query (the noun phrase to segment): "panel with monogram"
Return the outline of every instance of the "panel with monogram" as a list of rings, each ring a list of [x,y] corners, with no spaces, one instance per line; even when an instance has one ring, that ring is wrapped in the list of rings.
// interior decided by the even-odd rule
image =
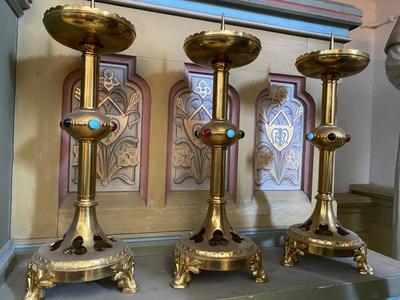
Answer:
[[[256,120],[255,174],[255,190],[302,190],[304,189],[305,145],[306,116],[308,107],[307,102],[300,98],[297,94],[297,81],[273,81],[275,75],[271,74],[270,79],[270,87],[257,99]]]

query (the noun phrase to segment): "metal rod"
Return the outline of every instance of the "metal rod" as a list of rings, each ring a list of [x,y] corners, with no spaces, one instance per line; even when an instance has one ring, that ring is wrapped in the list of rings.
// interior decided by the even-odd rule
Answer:
[[[83,139],[79,141],[78,184],[78,197],[75,203],[76,206],[92,206],[97,204],[95,199],[96,181],[96,169],[97,147],[97,141],[90,139]],[[84,45],[82,48],[83,52],[82,56],[81,91],[80,108],[86,110],[96,110],[98,106],[97,102],[98,96],[99,63],[99,56],[95,47],[88,45]]]
[[[330,44],[329,49],[332,50],[334,49],[334,37],[333,33],[331,33],[330,42]]]
[[[228,67],[226,63],[222,62],[223,63],[217,63],[213,65],[214,70],[213,79],[213,109],[212,116],[214,120],[227,121],[227,108],[228,102],[227,104],[228,92],[228,77],[229,73],[228,71]]]
[[[336,108],[337,88],[338,82],[336,78],[332,76],[332,77],[322,77],[323,82],[322,87],[322,110],[321,123],[324,125],[335,125],[336,119]]]
[[[214,70],[213,81],[213,121],[227,121],[228,97],[228,77],[229,73],[228,65],[223,62],[219,62],[213,65]],[[210,195],[213,200],[219,202],[224,202],[225,186],[225,173],[226,153],[227,147],[213,146],[211,150],[211,167],[210,190]]]
[[[322,125],[336,126],[336,109],[337,87],[337,82],[336,78],[323,77],[322,100],[322,112],[321,121]],[[322,194],[326,194],[333,195],[334,174],[335,162],[335,154],[334,150],[328,149],[320,149],[319,167],[318,188],[318,192]],[[333,50],[333,37],[332,35],[331,44],[330,46]]]

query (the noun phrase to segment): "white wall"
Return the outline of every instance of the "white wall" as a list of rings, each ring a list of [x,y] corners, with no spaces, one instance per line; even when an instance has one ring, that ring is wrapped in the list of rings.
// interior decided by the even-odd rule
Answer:
[[[361,50],[370,54],[371,58],[371,62],[367,68],[362,72],[354,76],[343,79],[339,85],[338,98],[338,116],[337,121],[339,126],[352,136],[352,141],[342,148],[337,150],[336,161],[335,192],[347,192],[349,184],[356,183],[369,183],[370,158],[371,140],[371,125],[373,85],[372,86],[374,67],[374,32],[368,29],[358,28],[351,31],[350,37],[352,42],[345,44],[345,48],[353,48]],[[363,23],[369,23],[374,22],[375,12],[375,0],[341,0],[340,2],[353,5],[363,11]]]
[[[355,48],[371,53],[371,62],[367,69],[353,77],[343,80],[339,88],[338,125],[347,131],[353,138],[352,142],[337,151],[336,185],[335,192],[346,192],[350,183],[368,183],[386,186],[393,186],[394,180],[394,175],[400,124],[400,91],[396,90],[388,81],[385,71],[385,58],[384,47],[395,23],[388,23],[376,29],[360,28],[351,31],[352,42],[346,44],[344,48]],[[351,4],[364,11],[363,25],[383,22],[390,16],[400,15],[400,0],[341,0],[337,2]]]
[[[386,77],[385,68],[385,57],[384,49],[387,40],[394,25],[394,22],[375,29],[375,54],[374,67],[373,90],[372,117],[372,133],[371,131],[372,142],[370,164],[370,182],[374,184],[388,186],[393,186],[394,182],[394,175],[400,124],[400,92],[391,85]],[[400,0],[376,0],[376,21],[384,21],[388,17],[393,15],[395,16],[400,14]]]

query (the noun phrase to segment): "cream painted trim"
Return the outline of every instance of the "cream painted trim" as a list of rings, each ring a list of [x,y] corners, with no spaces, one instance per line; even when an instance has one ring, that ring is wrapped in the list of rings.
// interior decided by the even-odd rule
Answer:
[[[100,204],[97,208],[97,213],[100,224],[105,232],[113,235],[138,238],[142,237],[154,237],[180,235],[185,232],[194,230],[201,224],[207,212],[207,199],[192,196],[191,198],[175,199],[163,207],[149,207],[139,203],[118,197],[114,197],[112,201],[103,201],[99,200]],[[264,197],[254,197],[239,204],[234,203],[232,199],[228,199],[227,214],[232,225],[236,230],[251,232],[262,230],[273,230],[285,228],[295,223],[300,223],[307,219],[312,209],[312,205],[307,196],[301,191],[293,191],[291,192],[273,192],[263,193]],[[69,198],[64,201],[59,211],[57,236],[62,236],[69,226],[74,214],[73,198]]]
[[[357,194],[371,197],[376,198],[381,198],[393,202],[394,194],[394,188],[390,187],[379,186],[371,184],[353,184],[349,186],[350,193],[351,192]]]

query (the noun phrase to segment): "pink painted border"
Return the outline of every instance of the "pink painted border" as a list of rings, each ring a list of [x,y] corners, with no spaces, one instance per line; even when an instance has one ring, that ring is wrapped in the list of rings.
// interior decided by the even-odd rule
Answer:
[[[268,77],[268,82],[287,83],[295,85],[294,96],[302,102],[306,106],[305,115],[305,131],[306,133],[312,130],[315,126],[315,117],[316,107],[314,99],[306,91],[306,78],[301,76],[288,75],[280,74],[270,73]],[[302,189],[311,201],[312,193],[312,184],[313,162],[313,158],[314,148],[311,143],[305,142],[304,148],[304,160]],[[255,108],[255,119],[254,142],[254,152],[256,148],[257,134],[257,110],[258,102],[264,97],[268,96],[270,92],[269,86],[257,96]],[[255,161],[253,163],[253,184],[254,186],[255,166]],[[255,154],[254,155],[254,160],[255,160]]]
[[[151,94],[149,86],[143,78],[136,74],[136,57],[124,55],[115,54],[113,55],[101,55],[101,62],[122,65],[126,65],[128,70],[127,79],[128,81],[137,85],[140,89],[143,96],[142,123],[141,159],[141,169],[139,193],[141,198],[147,203],[148,187],[149,150],[150,122],[151,98]],[[61,138],[60,165],[59,188],[59,200],[60,202],[68,195],[68,178],[69,156],[69,146],[70,141],[69,136],[65,131],[62,131]],[[70,73],[65,79],[63,85],[62,114],[62,120],[71,110],[72,87],[81,77],[80,68]]]
[[[212,75],[214,71],[210,68],[206,68],[193,63],[185,63],[184,68],[184,79],[174,84],[170,91],[168,105],[168,113],[167,154],[166,177],[165,202],[171,192],[171,187],[170,183],[171,177],[170,171],[171,167],[172,144],[173,130],[172,132],[173,110],[175,95],[181,90],[189,88],[189,73],[196,73]],[[236,143],[228,150],[230,151],[231,163],[229,170],[229,182],[228,191],[234,199],[236,199],[237,185],[238,143]],[[236,90],[229,84],[228,92],[232,105],[232,123],[239,127],[239,119],[240,105],[239,96]]]

